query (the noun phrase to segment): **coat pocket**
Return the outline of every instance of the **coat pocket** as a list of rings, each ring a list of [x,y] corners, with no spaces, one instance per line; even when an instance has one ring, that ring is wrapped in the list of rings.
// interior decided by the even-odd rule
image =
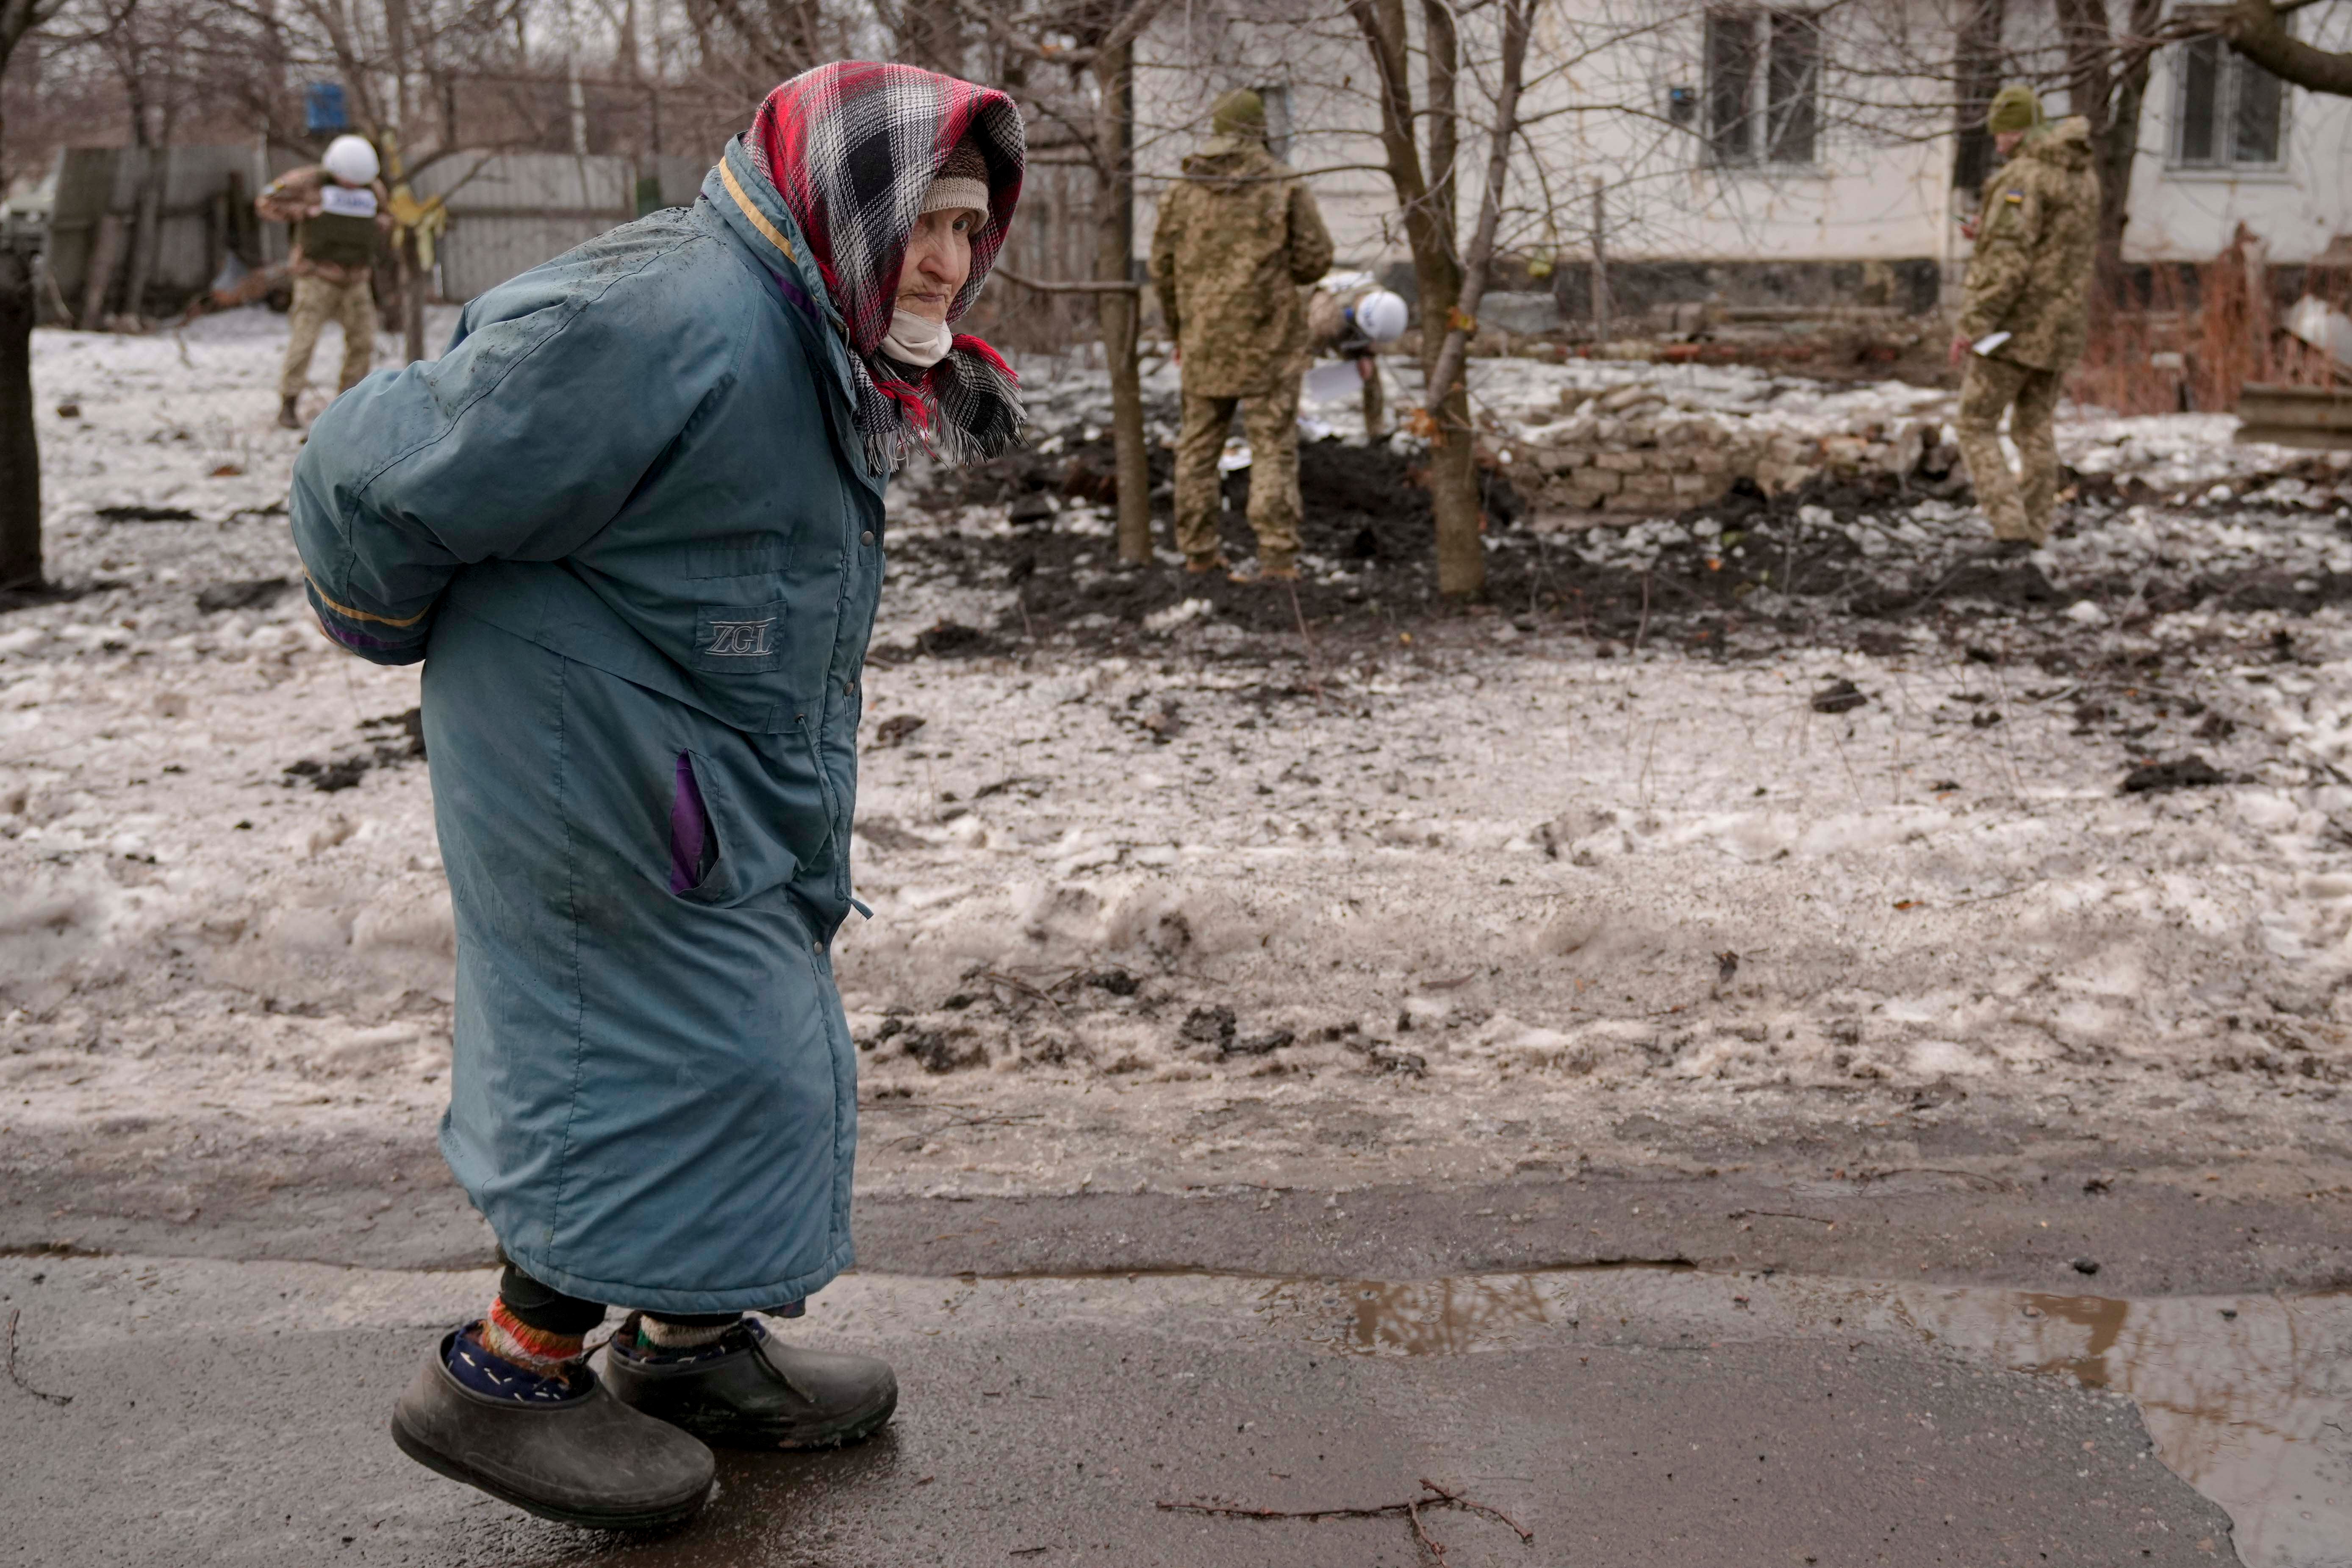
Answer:
[[[673,757],[666,837],[667,855],[656,872],[672,896],[698,903],[731,909],[810,871],[823,871],[830,863],[833,828],[828,793],[820,778],[807,776],[800,759],[800,733],[767,737],[736,734],[704,747],[664,752]]]
[[[732,879],[720,877],[721,845],[689,752],[679,752],[676,760],[669,819],[669,892],[704,902],[724,899],[729,889],[724,884]]]

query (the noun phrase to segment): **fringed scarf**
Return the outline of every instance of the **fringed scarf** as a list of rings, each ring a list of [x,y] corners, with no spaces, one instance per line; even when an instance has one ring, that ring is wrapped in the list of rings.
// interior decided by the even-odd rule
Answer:
[[[856,419],[868,456],[887,472],[920,448],[958,466],[997,456],[1013,446],[1023,417],[1017,377],[995,350],[975,336],[956,334],[949,355],[924,372],[883,357],[905,255],[926,191],[958,144],[970,136],[988,164],[989,210],[986,222],[972,237],[971,274],[947,312],[951,325],[970,309],[1003,243],[1023,186],[1026,136],[1018,110],[1006,94],[944,75],[897,63],[842,62],[815,68],[778,86],[764,100],[744,145],[801,227],[846,330],[856,391]]]

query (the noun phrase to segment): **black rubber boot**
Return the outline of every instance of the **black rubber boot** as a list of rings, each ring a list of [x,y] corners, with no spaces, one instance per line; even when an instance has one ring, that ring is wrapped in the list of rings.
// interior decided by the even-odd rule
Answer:
[[[440,1339],[426,1364],[396,1403],[391,1425],[394,1440],[405,1454],[430,1468],[536,1515],[572,1525],[620,1530],[657,1528],[684,1521],[701,1509],[710,1489],[716,1463],[709,1449],[679,1428],[633,1411],[583,1367],[586,1392],[554,1404],[529,1404],[485,1395],[458,1383],[448,1368],[447,1358],[457,1330]]]
[[[281,398],[281,404],[277,421],[279,427],[298,430],[302,428],[298,407],[299,400],[298,396],[286,396]]]
[[[668,1359],[637,1350],[638,1314],[631,1313],[614,1335],[606,1354],[604,1383],[617,1399],[712,1444],[738,1447],[801,1449],[834,1447],[866,1437],[884,1425],[896,1408],[897,1384],[890,1367],[873,1358],[787,1345],[750,1318],[709,1349]]]

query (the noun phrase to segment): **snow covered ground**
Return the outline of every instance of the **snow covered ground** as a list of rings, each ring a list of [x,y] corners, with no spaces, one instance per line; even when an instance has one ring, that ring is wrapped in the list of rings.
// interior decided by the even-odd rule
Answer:
[[[1279,1181],[1304,1170],[1486,1173],[1575,1159],[1642,1116],[1761,1142],[1798,1106],[1891,1159],[1966,1097],[2201,1150],[2340,1140],[2339,1084],[2352,1073],[2352,634],[2340,609],[2170,612],[2087,600],[2027,636],[1996,617],[1972,625],[1971,644],[2063,636],[2147,721],[2125,742],[2083,715],[2094,683],[2017,660],[1986,662],[1927,626],[1890,637],[1883,654],[1798,644],[1733,660],[1594,644],[1565,622],[1450,617],[1340,649],[1184,615],[1131,656],[1043,642],[989,658],[908,658],[871,669],[857,868],[875,920],[845,933],[838,964],[873,1106],[860,1177],[870,1187],[1066,1190],[1181,1170],[1194,1181]],[[298,592],[246,588],[243,607],[200,609],[200,592],[299,574],[279,510],[297,437],[270,426],[283,320],[253,310],[146,340],[41,332],[36,347],[52,576],[92,592],[0,616],[0,1132],[138,1118],[220,1128],[431,1126],[446,1091],[451,933],[425,766],[404,754],[417,678],[349,660],[314,634]],[[2226,420],[2074,420],[2069,457],[2130,462],[2185,504],[2108,514],[2050,553],[2053,582],[2165,557],[2275,559],[2318,577],[2346,569],[2341,516],[2299,491],[2211,492],[2282,455],[2226,447]],[[899,648],[942,617],[986,626],[1011,609],[1009,591],[897,567],[876,642]],[[2236,783],[2123,795],[2131,757],[2197,752]],[[1503,364],[1492,381],[1645,374],[1660,367]],[[1672,373],[1732,395],[1756,374],[1693,366]],[[901,504],[898,538],[986,520],[928,518]],[[1868,700],[1824,713],[1809,700],[1843,679]],[[1594,533],[1591,549],[1639,551],[1653,533]],[[2144,690],[2128,671],[2151,648],[2170,660]],[[193,513],[182,521],[106,521],[122,507]],[[286,770],[354,759],[352,782]]]

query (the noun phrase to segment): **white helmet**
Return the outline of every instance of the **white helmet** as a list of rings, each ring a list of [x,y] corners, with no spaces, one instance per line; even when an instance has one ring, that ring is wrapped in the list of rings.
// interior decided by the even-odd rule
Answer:
[[[338,136],[328,147],[321,160],[321,165],[329,174],[345,185],[362,186],[372,183],[381,172],[378,155],[368,141],[355,133]]]
[[[1351,314],[1356,328],[1372,342],[1382,343],[1396,340],[1407,328],[1409,312],[1406,302],[1395,293],[1376,288],[1364,295],[1353,304]]]

